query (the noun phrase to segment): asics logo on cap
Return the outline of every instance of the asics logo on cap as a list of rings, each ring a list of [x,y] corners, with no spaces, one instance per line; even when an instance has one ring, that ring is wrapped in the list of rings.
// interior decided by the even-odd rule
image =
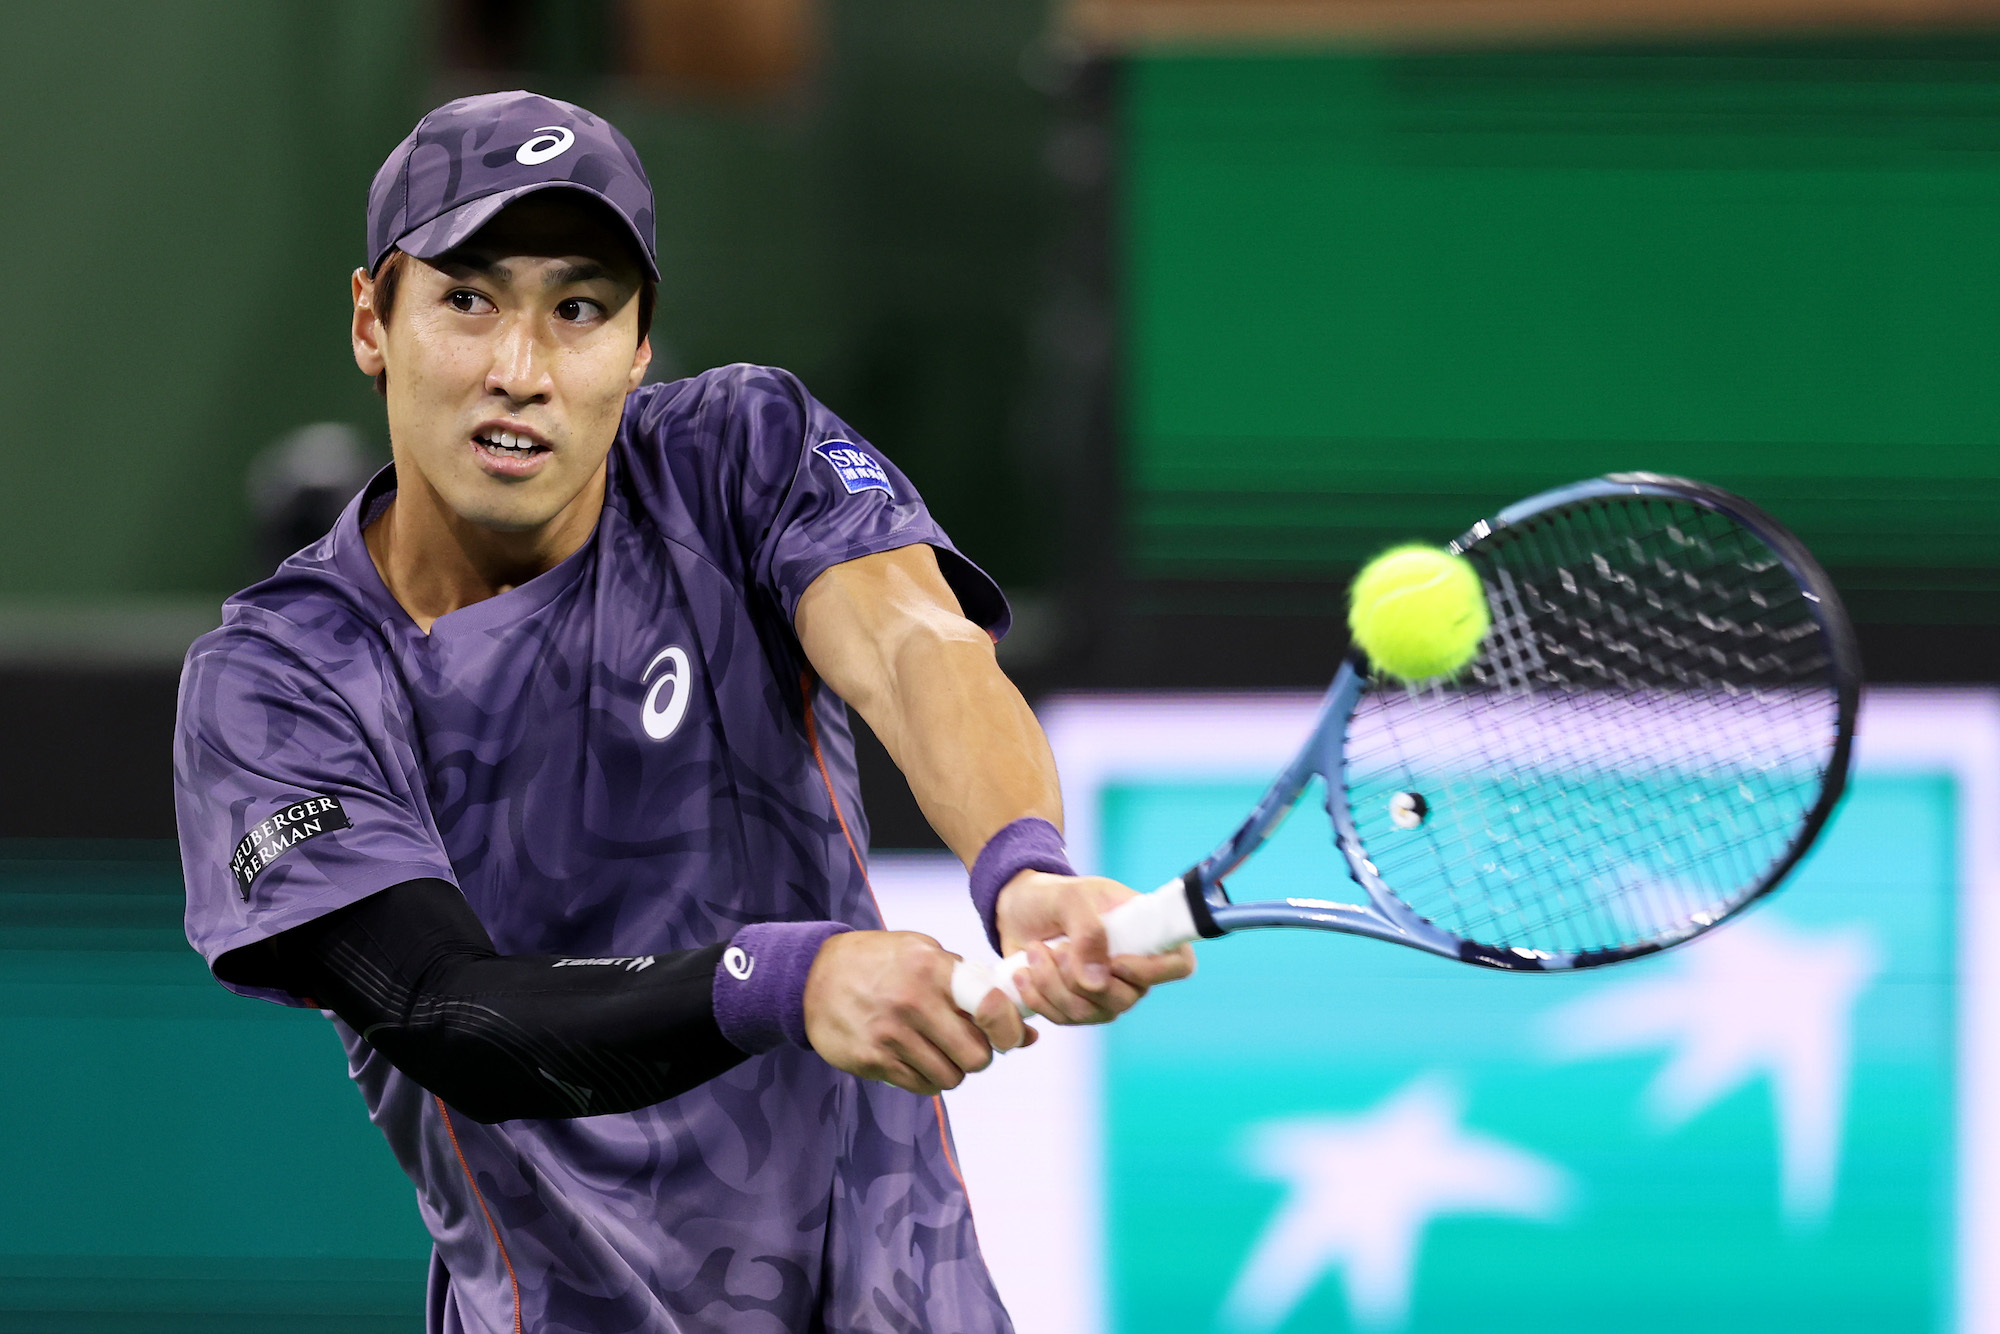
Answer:
[[[559,156],[570,148],[575,142],[574,132],[564,126],[544,126],[536,128],[534,137],[522,144],[515,154],[516,161],[524,165],[537,165]]]
[[[740,947],[732,946],[725,951],[722,962],[730,975],[740,981],[748,980],[754,968],[754,960]]]

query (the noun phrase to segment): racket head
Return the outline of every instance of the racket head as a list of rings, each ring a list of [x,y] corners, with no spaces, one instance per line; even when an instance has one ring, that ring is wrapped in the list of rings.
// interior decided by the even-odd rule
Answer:
[[[1477,524],[1452,545],[1480,570],[1494,624],[1473,663],[1456,680],[1412,687],[1375,676],[1358,648],[1344,662],[1307,745],[1232,839],[1188,874],[1190,897],[1203,899],[1206,932],[1288,924],[1376,936],[1490,967],[1543,972],[1598,966],[1668,948],[1728,920],[1780,884],[1832,815],[1848,776],[1861,676],[1853,632],[1831,581],[1799,540],[1764,511],[1714,486],[1652,474],[1618,474],[1541,493]],[[1312,899],[1232,904],[1220,881],[1270,835],[1315,778],[1323,779],[1336,841],[1366,902]]]

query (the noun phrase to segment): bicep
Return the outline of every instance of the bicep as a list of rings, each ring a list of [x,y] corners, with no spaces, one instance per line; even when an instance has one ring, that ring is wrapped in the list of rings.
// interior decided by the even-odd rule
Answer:
[[[815,578],[799,600],[794,625],[811,667],[835,692],[868,715],[871,707],[890,700],[894,694],[896,662],[903,647],[918,639],[961,640],[991,648],[992,636],[966,618],[931,546],[920,542],[833,565]]]

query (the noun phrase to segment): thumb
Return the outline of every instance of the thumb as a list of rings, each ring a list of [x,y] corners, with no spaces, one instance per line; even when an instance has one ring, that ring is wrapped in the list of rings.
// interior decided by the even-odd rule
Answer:
[[[1064,931],[1068,938],[1063,954],[1064,971],[1073,988],[1100,994],[1110,983],[1108,938],[1102,919],[1085,895],[1068,895],[1062,911]]]
[[[1049,939],[1063,933],[1062,919],[1049,891],[1046,874],[1032,870],[1024,870],[1011,879],[1002,889],[996,903],[995,918],[1002,940],[1002,956],[1009,955],[1025,947],[1029,942]]]

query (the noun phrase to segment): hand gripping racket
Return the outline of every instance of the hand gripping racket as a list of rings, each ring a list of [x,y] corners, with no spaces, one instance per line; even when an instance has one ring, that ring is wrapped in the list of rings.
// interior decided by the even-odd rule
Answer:
[[[1778,885],[1811,844],[1836,804],[1848,771],[1860,679],[1854,634],[1829,579],[1801,542],[1764,512],[1719,488],[1638,472],[1577,483],[1522,500],[1452,543],[1481,574],[1492,622],[1475,660],[1454,680],[1411,686],[1375,675],[1358,647],[1343,662],[1303,747],[1233,835],[1179,878],[1105,915],[1112,954],[1150,954],[1247,928],[1298,927],[1369,936],[1499,970],[1558,971],[1611,964],[1678,944],[1720,924]],[[1360,902],[1302,897],[1235,903],[1223,882],[1273,834],[1316,777]],[[1019,953],[992,969],[962,962],[953,974],[953,998],[969,1014],[995,985],[1018,1002]]]

